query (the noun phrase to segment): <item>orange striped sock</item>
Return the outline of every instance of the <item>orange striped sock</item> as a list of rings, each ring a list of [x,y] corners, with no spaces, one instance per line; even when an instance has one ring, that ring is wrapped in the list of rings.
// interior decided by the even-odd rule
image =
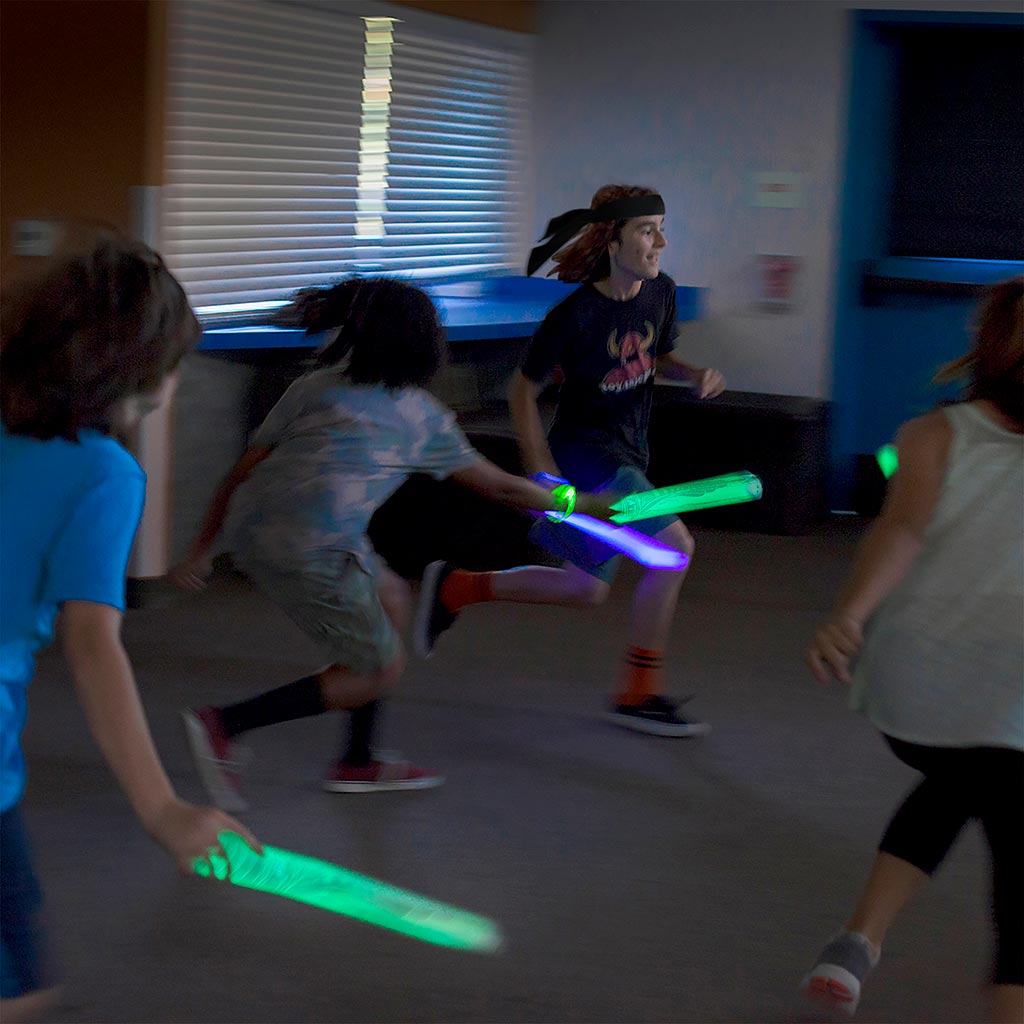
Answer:
[[[439,594],[442,604],[451,612],[456,612],[468,605],[494,600],[492,578],[493,574],[489,572],[475,573],[460,569],[456,569],[449,574],[442,584]]]
[[[617,704],[634,706],[640,704],[646,697],[661,693],[663,688],[664,659],[663,652],[659,650],[630,646],[627,651],[622,681],[622,689],[616,700]]]

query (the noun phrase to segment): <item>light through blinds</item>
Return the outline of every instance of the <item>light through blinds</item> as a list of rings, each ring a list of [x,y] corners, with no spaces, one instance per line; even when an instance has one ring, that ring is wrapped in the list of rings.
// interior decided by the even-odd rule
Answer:
[[[297,288],[331,282],[355,272],[395,275],[413,279],[496,273],[513,268],[517,252],[528,67],[524,52],[492,31],[480,45],[442,28],[376,15],[358,3],[310,3],[275,0],[181,0],[173,6],[164,199],[161,214],[161,248],[201,316],[259,316],[284,303]]]

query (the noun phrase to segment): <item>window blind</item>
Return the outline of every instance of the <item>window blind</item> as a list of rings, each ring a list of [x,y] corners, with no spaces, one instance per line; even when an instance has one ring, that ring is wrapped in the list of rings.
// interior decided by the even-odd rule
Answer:
[[[516,256],[516,238],[522,218],[519,183],[523,181],[522,154],[526,145],[521,121],[528,102],[528,66],[524,53],[440,38],[400,21],[395,27],[390,121],[387,202],[379,258],[382,269],[413,277],[492,272],[510,268]]]
[[[249,0],[179,0],[172,16],[165,182],[161,221],[161,248],[202,316],[258,314],[283,303],[296,288],[325,283],[352,272],[391,274],[411,278],[494,273],[512,267],[518,253],[528,60],[521,46],[494,43],[495,29],[479,44],[461,23],[456,30],[406,20],[404,9],[371,4]]]
[[[251,306],[284,299],[292,290],[341,272],[355,253],[354,224],[364,33],[362,19],[289,5],[235,0],[186,1],[175,6],[169,94],[169,112],[161,241],[166,257],[199,310],[226,305]]]

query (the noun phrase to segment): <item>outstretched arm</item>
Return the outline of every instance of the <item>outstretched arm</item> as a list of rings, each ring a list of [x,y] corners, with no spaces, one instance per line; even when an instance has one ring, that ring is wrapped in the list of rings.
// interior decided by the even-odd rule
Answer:
[[[202,590],[211,571],[210,548],[222,528],[230,501],[235,491],[249,476],[257,465],[269,456],[272,449],[264,447],[250,447],[244,453],[222,482],[211,502],[199,531],[185,560],[170,570],[170,578],[176,585],[184,589]]]
[[[261,845],[243,825],[215,808],[194,806],[181,800],[174,791],[155,749],[139,697],[130,663],[120,639],[121,613],[115,607],[86,601],[68,601],[63,604],[57,624],[63,648],[90,731],[144,828],[170,853],[183,871],[188,872],[194,859],[206,860],[211,849],[220,850],[218,833],[225,830],[239,833],[257,853]]]
[[[941,492],[952,433],[947,418],[940,410],[908,422],[899,431],[896,441],[899,463],[881,513],[863,539],[852,571],[831,615],[819,628],[807,653],[807,662],[819,682],[826,682],[831,674],[841,682],[850,682],[849,664],[861,647],[864,625],[881,603],[906,576],[923,547],[925,534]]]
[[[482,457],[469,466],[452,474],[451,478],[457,483],[491,500],[525,510],[542,511],[564,511],[565,506],[554,497],[551,490],[529,479],[508,473],[487,459]],[[620,495],[607,495],[603,497],[579,491],[576,497],[575,511],[606,519],[610,516],[609,501],[614,502]]]
[[[512,377],[509,390],[509,408],[524,467],[529,475],[544,472],[556,476],[561,476],[547,442],[537,401],[542,385],[525,376],[521,370],[516,370]]]
[[[659,357],[656,367],[659,373],[670,378],[690,382],[701,399],[717,397],[725,388],[725,378],[717,369],[697,367],[685,361],[674,351]]]

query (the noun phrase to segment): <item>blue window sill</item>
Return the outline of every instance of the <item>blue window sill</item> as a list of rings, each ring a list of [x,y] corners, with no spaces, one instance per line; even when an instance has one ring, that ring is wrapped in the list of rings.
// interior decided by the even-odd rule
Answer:
[[[984,293],[989,286],[1007,278],[1024,273],[1024,261],[976,260],[912,257],[889,257],[866,262],[863,268],[862,289],[865,303],[874,304],[885,294],[919,294],[950,297],[977,297]]]
[[[421,285],[435,302],[449,342],[530,338],[549,309],[579,286],[550,280],[521,277],[494,277]],[[264,324],[220,323],[206,323],[199,351],[309,349],[318,348],[324,336],[308,336],[300,329],[276,327]],[[683,321],[696,319],[699,314],[702,289],[679,286],[677,290],[677,319]]]

